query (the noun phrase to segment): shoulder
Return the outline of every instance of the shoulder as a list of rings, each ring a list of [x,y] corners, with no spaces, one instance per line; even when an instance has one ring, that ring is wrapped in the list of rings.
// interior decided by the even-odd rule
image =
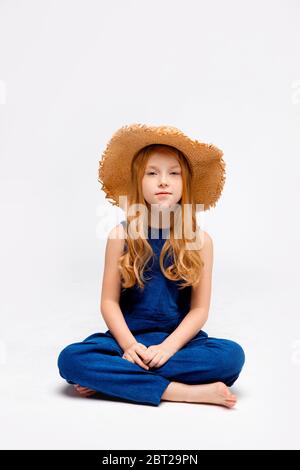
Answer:
[[[214,249],[212,236],[206,231],[202,230],[200,230],[200,247],[199,252],[203,261],[207,264],[210,265],[212,264],[213,260]]]
[[[200,230],[201,247],[199,251],[200,256],[203,263],[200,278],[200,282],[192,287],[191,308],[197,308],[195,307],[204,308],[208,313],[211,291],[212,274],[213,266],[213,241],[211,235],[207,232],[203,230]]]
[[[126,237],[126,232],[125,232],[123,223],[121,221],[121,223],[113,227],[110,231],[107,238],[112,239],[124,240]]]
[[[108,234],[108,236],[106,246],[107,253],[112,256],[117,256],[117,257],[121,256],[124,252],[126,240],[126,233],[122,224],[123,223],[120,223],[112,228]]]
[[[202,249],[208,249],[213,247],[213,240],[211,236],[207,231],[201,230],[202,242],[203,244]]]
[[[211,250],[213,247],[213,241],[212,237],[208,232],[203,230],[198,226],[197,228],[198,232],[197,239],[197,250],[198,248],[199,252],[202,252],[206,250]]]

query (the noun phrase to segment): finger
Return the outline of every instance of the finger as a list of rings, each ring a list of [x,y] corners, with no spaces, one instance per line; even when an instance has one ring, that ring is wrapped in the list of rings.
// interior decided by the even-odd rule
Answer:
[[[153,367],[158,368],[162,360],[162,357],[156,357],[155,364],[154,363]]]
[[[96,391],[93,389],[87,388],[82,390],[81,390],[78,392],[85,394],[93,393]]]
[[[84,397],[88,397],[93,395],[95,393],[89,393],[87,392],[83,393],[82,391],[81,396]]]
[[[138,355],[136,356],[135,357],[135,363],[146,370],[150,369],[149,368],[149,366],[144,363],[143,360],[140,359]]]
[[[91,390],[91,391],[86,393],[86,396],[91,396],[95,394],[97,392],[93,390]]]
[[[129,361],[129,362],[133,362],[134,364],[134,360],[133,359],[129,354],[128,352],[126,355],[127,356],[123,358]]]
[[[155,367],[157,363],[160,359],[160,356],[158,356],[158,352],[153,358],[149,365],[149,367]]]
[[[146,352],[146,356],[145,354],[146,358],[147,362],[149,362],[157,353],[158,355],[158,351],[157,351],[153,349],[151,350],[152,349],[148,349]]]
[[[149,364],[149,367],[153,367],[156,363],[156,361],[158,353],[155,353],[154,356],[153,355]]]
[[[133,357],[136,363],[142,367],[143,368],[147,370],[148,370],[148,366],[144,364],[144,363],[139,357],[136,353],[133,353]]]
[[[151,351],[147,350],[148,351],[143,351],[143,355],[142,356],[144,361],[145,361],[149,362],[152,358],[155,353],[155,351]]]
[[[147,351],[147,347],[141,344],[138,344],[138,346],[134,351],[140,356],[144,359],[146,357]]]
[[[144,362],[144,363],[149,365],[149,364],[153,358],[154,358],[156,354],[153,355],[153,354],[149,356],[148,357]]]
[[[84,388],[78,386],[76,389],[78,392],[84,391]]]
[[[82,396],[86,396],[94,393],[94,391],[90,390],[78,390],[78,393]]]
[[[145,350],[136,350],[136,352],[142,359],[144,363],[149,360],[149,355],[147,351]]]
[[[165,363],[163,362],[165,361],[161,360],[156,364],[156,368],[162,367],[161,366]]]

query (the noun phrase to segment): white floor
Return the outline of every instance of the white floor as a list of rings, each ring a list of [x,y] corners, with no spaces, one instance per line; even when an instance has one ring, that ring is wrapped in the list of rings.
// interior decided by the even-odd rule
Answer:
[[[105,326],[97,311],[97,289],[93,286],[74,286],[74,290],[60,295],[56,292],[46,298],[36,291],[34,298],[27,299],[28,307],[24,308],[24,298],[15,296],[7,310],[7,321],[2,329],[1,350],[1,419],[2,425],[1,448],[6,449],[278,449],[300,448],[299,417],[300,353],[299,304],[295,277],[274,280],[271,274],[260,272],[260,276],[250,273],[216,274],[210,317],[204,329],[211,336],[227,337],[240,342],[246,353],[246,362],[241,375],[232,388],[239,398],[235,408],[230,410],[219,406],[169,402],[163,401],[156,407],[120,402],[114,399],[82,398],[59,376],[56,361],[58,353],[66,344],[83,339],[97,330],[105,332]]]

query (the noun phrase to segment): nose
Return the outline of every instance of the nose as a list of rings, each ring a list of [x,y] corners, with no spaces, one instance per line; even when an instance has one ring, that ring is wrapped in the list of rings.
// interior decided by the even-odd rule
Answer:
[[[167,186],[168,182],[167,184],[167,178],[166,176],[162,174],[160,178],[160,186]]]

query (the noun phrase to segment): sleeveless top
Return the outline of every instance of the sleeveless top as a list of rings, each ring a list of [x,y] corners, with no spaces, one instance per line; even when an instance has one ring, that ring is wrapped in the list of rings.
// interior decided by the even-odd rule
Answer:
[[[127,325],[132,332],[139,333],[154,331],[172,332],[179,324],[190,309],[192,286],[188,286],[179,290],[182,280],[178,281],[171,281],[164,276],[159,265],[159,258],[161,250],[169,234],[169,228],[156,228],[148,226],[148,241],[152,248],[154,253],[154,257],[150,259],[145,267],[144,274],[144,289],[142,289],[136,284],[130,288],[125,288],[121,287],[121,291],[119,304]],[[164,268],[173,263],[173,256],[166,254],[164,260]],[[126,226],[126,220],[122,220],[122,224],[125,229]],[[125,253],[127,243],[125,238]]]

